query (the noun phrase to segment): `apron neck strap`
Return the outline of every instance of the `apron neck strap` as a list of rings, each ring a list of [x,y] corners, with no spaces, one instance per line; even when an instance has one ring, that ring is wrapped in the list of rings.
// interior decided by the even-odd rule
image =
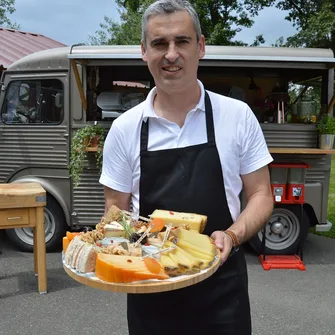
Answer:
[[[206,124],[207,134],[208,144],[213,145],[215,144],[215,134],[214,129],[213,114],[211,101],[209,97],[209,95],[206,90],[205,93],[205,106],[206,120]]]
[[[144,121],[142,122],[141,131],[140,147],[140,151],[142,152],[146,152],[148,147],[148,132],[149,122],[149,118],[147,118],[146,122]]]
[[[206,122],[206,126],[208,143],[211,144],[215,144],[215,140],[214,125],[213,118],[212,105],[208,94],[206,90],[205,93],[205,104]],[[148,146],[149,122],[149,118],[147,118],[146,122],[142,122],[141,132],[140,149],[142,151],[147,151]]]

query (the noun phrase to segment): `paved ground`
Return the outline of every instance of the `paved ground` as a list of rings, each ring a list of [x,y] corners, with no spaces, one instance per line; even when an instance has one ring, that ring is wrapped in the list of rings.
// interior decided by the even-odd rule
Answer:
[[[6,239],[4,233],[0,230],[0,249],[3,253],[0,257],[0,335],[69,335],[108,334],[127,335],[125,295],[96,290],[79,284],[66,275],[62,267],[60,252],[47,254],[48,293],[44,295],[37,294],[37,281],[33,272],[33,254],[18,252]],[[253,335],[288,335],[292,334],[317,335],[335,335],[335,241],[310,234],[305,246],[305,263],[308,271],[288,270],[279,270],[263,271],[256,256],[247,249],[247,258],[250,282],[250,292],[253,322]]]

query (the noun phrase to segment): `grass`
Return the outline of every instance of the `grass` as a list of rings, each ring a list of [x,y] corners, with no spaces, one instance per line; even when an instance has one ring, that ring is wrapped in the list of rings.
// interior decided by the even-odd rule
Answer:
[[[333,225],[330,231],[328,232],[316,232],[314,227],[312,230],[315,234],[328,237],[333,238],[335,239],[335,158],[333,155],[332,159],[330,179],[329,191],[328,202],[328,209],[327,220],[333,223]]]

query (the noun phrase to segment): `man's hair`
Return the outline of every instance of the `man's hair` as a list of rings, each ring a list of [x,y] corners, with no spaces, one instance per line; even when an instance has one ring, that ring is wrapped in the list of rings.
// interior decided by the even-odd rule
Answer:
[[[146,46],[147,28],[148,22],[150,18],[159,15],[165,15],[172,14],[176,12],[185,11],[190,15],[194,28],[196,32],[197,42],[199,42],[201,37],[201,27],[200,23],[199,18],[195,10],[189,2],[184,0],[158,0],[149,6],[145,12],[142,19],[142,43]]]

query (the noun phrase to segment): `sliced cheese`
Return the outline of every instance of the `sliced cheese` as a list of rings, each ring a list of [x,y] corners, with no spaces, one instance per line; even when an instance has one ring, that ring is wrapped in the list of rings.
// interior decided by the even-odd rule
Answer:
[[[216,248],[209,236],[192,231],[187,230],[182,228],[177,228],[173,233],[177,238],[177,245],[181,246],[187,244],[185,245],[190,245],[189,248],[204,254],[206,254],[214,257],[216,254]]]
[[[164,210],[157,209],[149,216],[153,219],[158,218],[164,220],[165,225],[170,223],[174,226],[188,225],[192,229],[198,232],[203,232],[207,221],[207,216],[193,213],[187,213]]]
[[[193,265],[194,263],[193,268],[200,268],[200,267],[203,263],[203,261],[202,260],[195,257],[191,254],[186,251],[188,250],[183,249],[178,246],[174,245],[175,244],[170,241],[166,241],[165,245],[166,247],[170,247],[175,246],[176,249],[178,253],[183,254],[183,256],[187,258]],[[175,251],[173,250],[174,251],[169,251],[171,252]]]
[[[175,249],[169,252],[169,257],[182,269],[187,273],[195,273],[199,271],[199,266],[196,264],[198,263],[186,255],[178,248]]]
[[[160,261],[163,266],[165,272],[170,276],[175,276],[179,274],[177,273],[180,273],[178,264],[175,263],[168,255],[162,254],[160,256]]]
[[[205,263],[211,262],[213,259],[213,257],[207,254],[200,252],[196,250],[185,247],[187,248],[182,250],[189,252],[188,253],[192,255],[196,258],[204,262]]]
[[[216,254],[216,250],[215,246],[210,246],[203,248],[204,247],[200,247],[189,242],[181,239],[178,239],[177,244],[179,246],[182,248],[187,251],[190,250],[195,251],[206,256],[206,255],[212,258],[213,259]]]
[[[119,223],[115,221],[114,221],[109,224],[106,224],[104,227],[104,236],[107,237],[125,237],[126,235],[126,233],[122,225]]]

